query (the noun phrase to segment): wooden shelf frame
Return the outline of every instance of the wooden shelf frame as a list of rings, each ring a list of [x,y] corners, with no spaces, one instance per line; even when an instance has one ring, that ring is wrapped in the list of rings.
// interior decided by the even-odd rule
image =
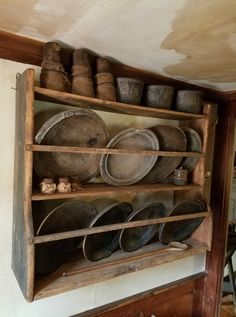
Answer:
[[[34,89],[36,99],[39,100],[57,103],[76,107],[116,113],[131,115],[135,116],[150,117],[165,119],[174,120],[182,120],[203,119],[207,119],[207,116],[204,114],[195,114],[170,110],[159,108],[154,108],[136,105],[132,105],[123,103],[104,100],[96,98],[82,96],[69,93],[61,92],[35,86]]]
[[[205,155],[204,153],[200,152],[180,152],[168,151],[146,150],[124,149],[101,148],[82,147],[62,146],[45,145],[33,144],[27,144],[26,147],[26,151],[45,152],[57,152],[74,153],[99,154],[99,155],[106,154],[113,154],[117,155],[126,154],[134,154],[144,156],[160,156],[179,157],[177,156],[186,157],[204,157]]]
[[[111,278],[138,271],[147,268],[149,268],[185,258],[191,256],[203,254],[207,251],[207,246],[193,239],[189,239],[184,242],[190,247],[186,250],[174,250],[157,242],[146,246],[134,252],[127,252],[117,251],[109,257],[98,262],[91,262],[81,257],[70,261],[61,266],[58,270],[46,277],[41,277],[35,280],[35,292],[34,299],[36,300],[85,286],[95,283],[101,282]]]
[[[28,301],[56,294],[82,286],[86,285],[141,269],[154,266],[195,254],[201,254],[210,248],[212,215],[209,210],[202,213],[165,218],[145,221],[119,224],[89,229],[89,228],[49,235],[35,237],[33,223],[32,206],[34,201],[43,200],[89,197],[110,194],[173,191],[175,196],[186,197],[186,193],[196,192],[203,194],[205,187],[205,179],[208,144],[210,139],[209,135],[213,124],[211,120],[212,104],[204,104],[203,114],[199,115],[155,108],[124,104],[117,102],[111,102],[35,87],[34,69],[28,69],[22,74],[17,76],[16,97],[16,150],[15,167],[14,212],[13,239],[13,249],[12,266],[24,296]],[[126,154],[130,152],[104,148],[95,150],[90,148],[68,147],[56,147],[34,144],[34,105],[35,99],[83,108],[130,115],[178,120],[180,125],[188,126],[197,130],[203,139],[203,148],[202,153],[152,151],[143,151],[133,152],[133,154],[150,155],[200,157],[200,161],[192,174],[192,184],[181,186],[162,184],[125,186],[117,187],[101,184],[85,185],[81,192],[71,193],[57,193],[53,195],[44,195],[37,192],[32,192],[33,174],[33,152],[36,151],[88,153],[103,154]],[[35,278],[35,249],[37,244],[68,238],[105,231],[164,222],[184,220],[180,217],[187,219],[204,217],[203,222],[191,237],[196,240],[188,250],[179,252],[173,251],[171,254],[165,250],[161,253],[155,246],[151,253],[148,246],[139,251],[140,257],[135,261],[136,253],[131,255],[116,253],[108,260],[107,264],[100,262],[94,266],[92,270],[85,271],[88,262],[78,261],[71,266],[69,261],[53,274],[39,280]],[[57,274],[62,271],[67,274]],[[77,269],[73,270],[75,265]],[[84,274],[80,273],[82,269]],[[86,263],[84,267],[82,263]]]
[[[189,184],[180,186],[172,184],[163,184],[157,183],[159,184],[143,184],[124,186],[113,186],[106,184],[87,184],[82,186],[81,191],[62,193],[57,192],[52,194],[43,194],[38,190],[33,192],[32,197],[32,201],[50,200],[75,198],[90,197],[105,195],[105,196],[110,195],[116,193],[116,194],[133,193],[142,193],[146,192],[155,193],[153,192],[179,191],[200,190],[201,186],[197,184]]]
[[[45,235],[35,236],[33,242],[35,244],[61,240],[66,239],[78,237],[99,233],[118,230],[123,229],[138,227],[158,224],[192,219],[203,218],[208,217],[212,215],[210,211],[203,211],[205,212],[194,213],[182,215],[166,217],[156,219],[142,220],[129,222],[119,223],[115,224],[89,228],[70,231]]]

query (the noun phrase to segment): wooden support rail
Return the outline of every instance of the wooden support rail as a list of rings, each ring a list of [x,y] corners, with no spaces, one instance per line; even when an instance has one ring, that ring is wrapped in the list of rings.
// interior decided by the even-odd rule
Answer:
[[[99,155],[104,154],[133,154],[145,156],[152,156],[156,155],[160,156],[164,156],[179,157],[177,156],[186,157],[204,157],[205,154],[200,152],[177,152],[167,151],[147,150],[125,149],[119,149],[101,148],[79,147],[63,146],[43,145],[31,144],[27,144],[26,146],[26,150],[28,151],[47,152],[55,152],[76,153],[99,154]]]
[[[69,93],[61,92],[44,88],[38,87],[34,87],[35,95],[36,99],[46,101],[83,108],[116,113],[138,116],[151,117],[161,118],[165,119],[174,120],[179,120],[202,119],[207,119],[207,116],[202,114],[195,114],[170,110],[159,108],[155,108],[136,105],[132,105],[123,103],[104,100],[96,98],[82,96]]]
[[[157,224],[185,220],[199,218],[210,216],[212,213],[208,211],[198,213],[184,214],[176,216],[165,217],[156,219],[143,220],[135,221],[124,223],[120,223],[90,228],[76,230],[64,232],[45,235],[37,236],[34,237],[33,242],[36,244],[60,240],[77,237],[93,234],[117,230],[128,228],[132,228],[137,227]]]
[[[150,193],[168,191],[184,191],[200,189],[202,186],[195,184],[189,184],[181,186],[176,185],[172,184],[163,184],[157,183],[159,184],[137,184],[126,186],[113,186],[105,184],[90,184],[82,185],[81,191],[72,192],[64,193],[57,192],[49,195],[38,192],[40,191],[35,191],[32,195],[32,200],[35,201],[46,200],[65,199],[81,197],[91,197],[101,195],[108,195],[116,193],[116,194],[131,193],[135,193],[148,192]]]

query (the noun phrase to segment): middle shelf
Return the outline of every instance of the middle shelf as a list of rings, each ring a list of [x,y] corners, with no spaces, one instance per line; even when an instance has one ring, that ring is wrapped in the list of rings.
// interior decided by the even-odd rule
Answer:
[[[53,194],[42,194],[39,190],[32,193],[32,200],[35,201],[46,200],[63,199],[67,199],[79,197],[89,197],[103,195],[107,195],[115,193],[119,194],[126,193],[136,193],[149,192],[151,193],[169,191],[187,191],[193,189],[193,190],[202,188],[201,186],[196,184],[189,184],[181,186],[176,185],[172,184],[143,184],[124,186],[114,186],[102,184],[86,184],[81,187],[81,191],[74,192],[62,193],[57,192]]]

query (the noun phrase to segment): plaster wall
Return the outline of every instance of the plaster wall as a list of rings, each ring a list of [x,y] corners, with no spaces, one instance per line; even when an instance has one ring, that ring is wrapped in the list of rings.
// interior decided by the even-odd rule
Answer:
[[[205,266],[205,255],[194,256],[181,260],[126,275],[93,285],[85,287],[56,296],[31,303],[27,303],[21,293],[11,268],[11,236],[12,222],[13,190],[13,175],[15,120],[15,78],[17,72],[23,72],[26,68],[32,66],[4,60],[0,60],[0,99],[2,112],[0,118],[0,139],[1,153],[0,173],[1,177],[0,188],[0,252],[1,256],[0,265],[0,317],[39,317],[43,316],[48,317],[65,317],[97,307],[126,297],[188,276],[203,271]],[[33,67],[38,73],[40,68]]]

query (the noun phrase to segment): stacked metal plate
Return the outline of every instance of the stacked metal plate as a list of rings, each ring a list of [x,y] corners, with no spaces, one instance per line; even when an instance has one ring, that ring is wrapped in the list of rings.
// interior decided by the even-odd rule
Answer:
[[[88,260],[93,261],[98,261],[105,258],[109,257],[118,247],[119,243],[119,237],[121,230],[114,230],[112,231],[104,232],[85,236],[83,243],[83,251],[84,255]],[[89,228],[95,227],[99,227],[99,226],[115,224],[124,222],[127,217],[133,210],[133,208],[131,204],[127,202],[119,202],[106,208],[95,217],[90,224]]]
[[[120,246],[123,251],[129,252],[137,250],[147,244],[154,236],[154,235],[158,233],[159,223],[154,225],[149,225],[147,226],[124,229],[121,232],[119,240]],[[148,205],[143,208],[139,210],[136,210],[129,215],[125,222],[129,222],[141,220],[157,219],[164,216],[165,212],[165,208],[164,204],[160,202],[156,202]]]
[[[202,150],[202,141],[200,135],[194,130],[190,128],[185,127],[181,129],[184,131],[187,141],[187,151],[190,152],[201,152]],[[188,172],[191,172],[197,164],[200,158],[198,157],[186,157],[181,161],[180,165],[183,169],[187,169]]]
[[[49,208],[46,213],[48,213],[36,230],[36,235],[43,235],[57,233],[84,228],[88,227],[97,214],[96,209],[89,203],[84,201],[74,200],[60,204],[54,209]],[[55,270],[69,258],[73,255],[76,249],[84,237],[77,237],[73,238],[44,243],[36,245],[36,250],[35,265],[37,273],[43,275],[49,274]],[[43,203],[44,211],[47,209],[47,204]],[[50,208],[53,204],[48,204]],[[35,224],[38,222],[35,219]]]
[[[187,142],[186,137],[184,133],[180,128],[174,126],[161,125],[153,127],[152,130],[157,137],[159,141],[161,151],[177,151],[179,152],[186,151],[187,146]],[[163,156],[159,156],[154,166],[150,171],[141,181],[143,183],[156,183],[160,182],[171,174],[178,165],[182,161],[183,157],[181,156],[173,157]]]
[[[100,169],[101,175],[105,182],[112,185],[119,186],[131,185],[141,180],[152,169],[156,162],[158,156],[145,156],[138,154],[104,154],[101,158],[100,165]],[[159,144],[158,139],[154,133],[148,129],[141,130],[141,129],[130,128],[119,133],[108,143],[107,147],[115,149],[152,150],[159,150]]]
[[[196,218],[192,219],[170,222],[161,224],[159,232],[159,238],[162,243],[167,244],[173,241],[181,241],[189,237],[193,232],[200,225],[204,218]],[[196,199],[192,200],[189,200],[182,202],[174,207],[166,216],[170,216],[185,215],[187,214],[203,212],[207,210],[207,207],[204,201]]]

